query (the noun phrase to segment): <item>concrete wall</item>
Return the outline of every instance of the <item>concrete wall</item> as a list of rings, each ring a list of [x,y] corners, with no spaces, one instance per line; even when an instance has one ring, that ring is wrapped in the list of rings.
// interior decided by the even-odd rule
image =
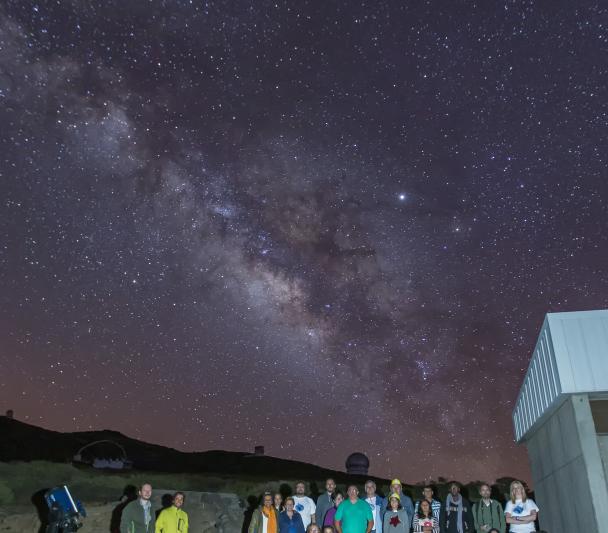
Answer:
[[[588,398],[585,394],[571,395],[549,419],[526,439],[526,443],[530,459],[537,503],[540,509],[539,516],[541,528],[551,533],[571,533],[575,531],[583,531],[587,533],[605,533],[608,522],[608,487]],[[578,509],[586,512],[573,512]]]
[[[602,460],[604,472],[605,477],[608,483],[608,435],[598,435],[598,442],[600,454]]]

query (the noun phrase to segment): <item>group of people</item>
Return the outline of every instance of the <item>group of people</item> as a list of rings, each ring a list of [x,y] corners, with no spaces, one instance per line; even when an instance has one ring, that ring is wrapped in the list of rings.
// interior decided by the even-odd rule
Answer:
[[[514,480],[510,486],[510,497],[504,509],[498,501],[491,498],[491,487],[484,483],[479,488],[481,499],[472,505],[463,497],[458,483],[452,483],[445,502],[436,499],[433,487],[427,484],[422,491],[422,498],[414,503],[403,491],[402,483],[397,479],[392,480],[388,497],[384,498],[377,494],[375,481],[369,480],[365,483],[365,494],[361,496],[356,485],[349,485],[345,496],[338,490],[335,481],[330,478],[326,480],[325,491],[315,501],[306,494],[305,482],[297,482],[293,495],[283,499],[281,493],[264,492],[261,504],[252,515],[247,533],[506,533],[507,529],[512,533],[534,533],[538,508],[533,500],[527,497],[523,483]],[[137,498],[124,506],[120,522],[120,533],[188,533],[188,514],[182,509],[185,497],[183,492],[175,492],[169,506],[156,513],[151,503],[152,487],[148,482],[139,487]]]
[[[325,491],[315,501],[305,494],[305,482],[297,482],[294,495],[283,499],[280,493],[266,492],[263,496],[261,506],[254,511],[247,533],[478,533],[507,533],[534,533],[538,509],[534,501],[527,497],[523,483],[514,480],[510,487],[510,497],[504,509],[499,501],[491,498],[491,487],[484,483],[479,488],[481,499],[472,506],[462,495],[459,483],[451,483],[445,503],[435,498],[433,486],[427,485],[422,489],[422,498],[414,503],[410,497],[403,493],[401,482],[397,479],[392,480],[388,497],[384,498],[376,494],[376,484],[370,479],[365,484],[365,494],[360,497],[357,485],[349,485],[345,496],[337,489],[335,481],[331,478],[326,480]]]
[[[177,492],[172,495],[171,505],[157,511],[152,504],[151,500],[152,494],[152,487],[150,483],[143,483],[138,490],[137,498],[126,504],[122,510],[120,522],[120,533],[188,533],[189,524],[188,515],[182,508],[185,500],[184,492]]]

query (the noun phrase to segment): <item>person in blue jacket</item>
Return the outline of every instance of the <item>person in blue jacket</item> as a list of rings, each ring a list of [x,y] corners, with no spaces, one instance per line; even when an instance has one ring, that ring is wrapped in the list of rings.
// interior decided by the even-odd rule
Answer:
[[[295,500],[291,497],[287,497],[284,502],[285,510],[279,514],[279,533],[305,533],[305,531],[301,515],[294,509],[295,505]]]

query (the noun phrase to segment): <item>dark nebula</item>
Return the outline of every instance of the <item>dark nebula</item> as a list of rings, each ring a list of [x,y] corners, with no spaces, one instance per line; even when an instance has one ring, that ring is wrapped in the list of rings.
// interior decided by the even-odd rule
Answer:
[[[136,0],[56,1],[4,0],[0,9],[0,408],[14,408],[17,418],[60,431],[112,428],[141,439],[187,450],[249,450],[262,443],[268,454],[340,468],[352,450],[369,454],[372,473],[412,482],[438,476],[490,480],[506,474],[530,479],[526,451],[513,443],[511,412],[545,313],[608,307],[608,9],[600,1],[400,2]]]

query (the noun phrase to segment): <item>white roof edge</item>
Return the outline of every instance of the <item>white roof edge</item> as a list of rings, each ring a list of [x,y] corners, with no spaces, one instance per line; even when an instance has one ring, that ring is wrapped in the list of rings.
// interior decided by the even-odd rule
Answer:
[[[525,374],[513,408],[512,417],[515,440],[521,442],[541,425],[554,410],[562,404],[564,398],[571,394],[587,392],[594,393],[608,391],[605,380],[597,378],[605,369],[608,358],[608,309],[546,313]],[[584,360],[588,367],[578,365],[579,359]],[[568,325],[570,320],[579,320],[579,324]],[[576,359],[577,365],[571,365]]]

